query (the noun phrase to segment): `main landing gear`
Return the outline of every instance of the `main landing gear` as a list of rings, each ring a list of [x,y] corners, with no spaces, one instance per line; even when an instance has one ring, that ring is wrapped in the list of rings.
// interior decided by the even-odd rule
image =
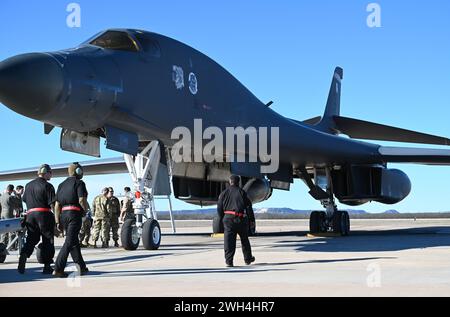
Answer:
[[[348,211],[338,211],[334,198],[333,187],[330,170],[329,168],[313,169],[314,176],[312,177],[304,166],[300,166],[296,171],[297,175],[303,180],[310,190],[309,193],[312,197],[321,202],[326,211],[313,211],[310,216],[310,234],[317,234],[331,232],[338,235],[344,236],[348,236],[350,232],[350,219]],[[322,187],[318,185],[322,183]]]
[[[337,208],[333,208],[333,212],[329,213],[325,211],[313,211],[310,216],[310,220],[309,225],[311,234],[317,234],[331,232],[338,235],[344,236],[348,236],[350,232],[350,223],[349,212],[345,211],[338,210]]]

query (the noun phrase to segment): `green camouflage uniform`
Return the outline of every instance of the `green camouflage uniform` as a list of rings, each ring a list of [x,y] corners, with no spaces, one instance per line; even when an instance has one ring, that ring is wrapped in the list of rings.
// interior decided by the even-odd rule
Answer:
[[[82,227],[79,234],[79,239],[81,244],[84,245],[89,245],[89,241],[91,234],[91,230],[93,223],[91,211],[89,206],[88,205],[89,208],[82,220]]]
[[[15,200],[15,196],[12,195],[8,193],[3,193],[0,197],[0,209],[1,215],[0,219],[4,220],[14,218],[15,216],[14,211],[15,213],[15,208],[16,204]],[[6,233],[2,235],[1,234],[0,243],[2,243],[6,246],[14,239],[15,235],[14,233]]]
[[[94,231],[93,238],[94,242],[97,242],[100,235],[103,242],[105,243],[109,242],[110,236],[110,228],[111,218],[109,212],[108,214],[107,205],[108,199],[103,195],[99,195],[94,199],[93,204],[93,208],[92,210],[94,218]]]
[[[121,210],[120,209],[120,203],[118,199],[114,196],[110,198],[109,197],[107,204],[107,211],[111,218],[111,226],[113,239],[116,243],[119,239],[119,219]]]
[[[122,201],[122,211],[126,212],[125,213],[123,217],[123,219],[124,221],[128,219],[135,219],[135,217],[133,207],[133,203],[131,198],[129,197],[125,197]]]

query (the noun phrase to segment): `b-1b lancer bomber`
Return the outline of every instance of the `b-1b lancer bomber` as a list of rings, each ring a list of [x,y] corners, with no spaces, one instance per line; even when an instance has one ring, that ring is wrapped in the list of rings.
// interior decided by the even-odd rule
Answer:
[[[82,162],[85,175],[127,173],[131,175],[137,194],[134,206],[136,219],[127,221],[122,228],[122,243],[126,249],[137,249],[141,238],[146,249],[159,248],[161,236],[153,200],[154,196],[173,194],[178,199],[201,206],[215,205],[231,174],[240,174],[243,186],[254,204],[269,199],[274,189],[289,190],[295,178],[304,181],[311,196],[322,204],[324,211],[312,212],[310,220],[310,232],[317,233],[331,231],[341,235],[350,234],[349,213],[337,209],[336,200],[351,207],[373,201],[385,204],[395,204],[406,198],[411,191],[411,183],[404,171],[388,168],[390,162],[444,165],[450,165],[450,151],[445,149],[426,149],[382,146],[355,139],[390,141],[442,145],[450,145],[448,138],[431,135],[346,117],[340,115],[340,101],[343,70],[338,67],[334,71],[325,110],[321,117],[300,121],[282,116],[270,108],[270,103],[263,103],[226,70],[207,56],[183,43],[159,34],[133,29],[109,29],[98,34],[75,48],[51,52],[25,54],[12,57],[0,63],[0,101],[16,113],[42,122],[47,135],[56,127],[61,127],[61,149],[96,157],[100,157],[100,139],[106,139],[106,148],[123,153],[123,157]],[[229,140],[211,143],[214,134],[228,135],[230,127],[240,132],[235,135],[249,141],[241,148],[227,146]],[[35,168],[0,172],[0,181],[34,178]],[[181,140],[174,138],[174,131],[191,131],[192,145],[182,147],[180,157],[197,159],[174,159]],[[64,176],[66,164],[52,166],[54,177]],[[214,147],[213,156],[203,155],[208,147]],[[259,140],[257,152],[251,143],[254,139]],[[198,133],[199,122],[203,130]]]

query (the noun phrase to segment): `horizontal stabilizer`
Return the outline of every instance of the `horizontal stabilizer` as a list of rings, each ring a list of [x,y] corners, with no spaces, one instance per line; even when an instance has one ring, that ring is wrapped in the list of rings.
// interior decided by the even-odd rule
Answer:
[[[407,148],[397,147],[393,147],[381,146],[378,150],[380,154],[385,162],[398,163],[412,163],[430,165],[450,165],[450,150],[440,149]]]
[[[446,138],[399,128],[360,120],[356,119],[339,116],[334,116],[333,119],[335,123],[335,129],[342,133],[347,135],[352,138],[373,140],[388,141],[411,143],[429,144],[438,145],[450,145],[450,139]]]

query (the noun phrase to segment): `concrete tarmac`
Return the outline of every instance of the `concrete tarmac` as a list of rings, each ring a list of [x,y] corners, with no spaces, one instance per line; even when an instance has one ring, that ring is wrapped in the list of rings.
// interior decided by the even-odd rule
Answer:
[[[235,258],[235,268],[225,268],[223,254],[223,239],[210,237],[211,221],[177,221],[177,235],[170,234],[170,222],[162,222],[163,234],[161,248],[156,251],[147,251],[140,248],[132,253],[121,248],[99,249],[82,249],[91,274],[79,278],[75,272],[67,279],[58,279],[40,274],[42,266],[37,263],[34,254],[29,260],[25,276],[17,273],[17,254],[9,255],[4,264],[0,264],[0,297],[15,296],[168,296],[181,297],[228,296],[289,296],[450,296],[450,219],[427,220],[352,220],[352,236],[343,238],[324,237],[306,238],[308,220],[258,220],[258,236],[251,238],[256,264],[246,267],[239,246]],[[63,240],[56,239],[59,247]],[[74,271],[76,267],[72,266],[67,271]]]

